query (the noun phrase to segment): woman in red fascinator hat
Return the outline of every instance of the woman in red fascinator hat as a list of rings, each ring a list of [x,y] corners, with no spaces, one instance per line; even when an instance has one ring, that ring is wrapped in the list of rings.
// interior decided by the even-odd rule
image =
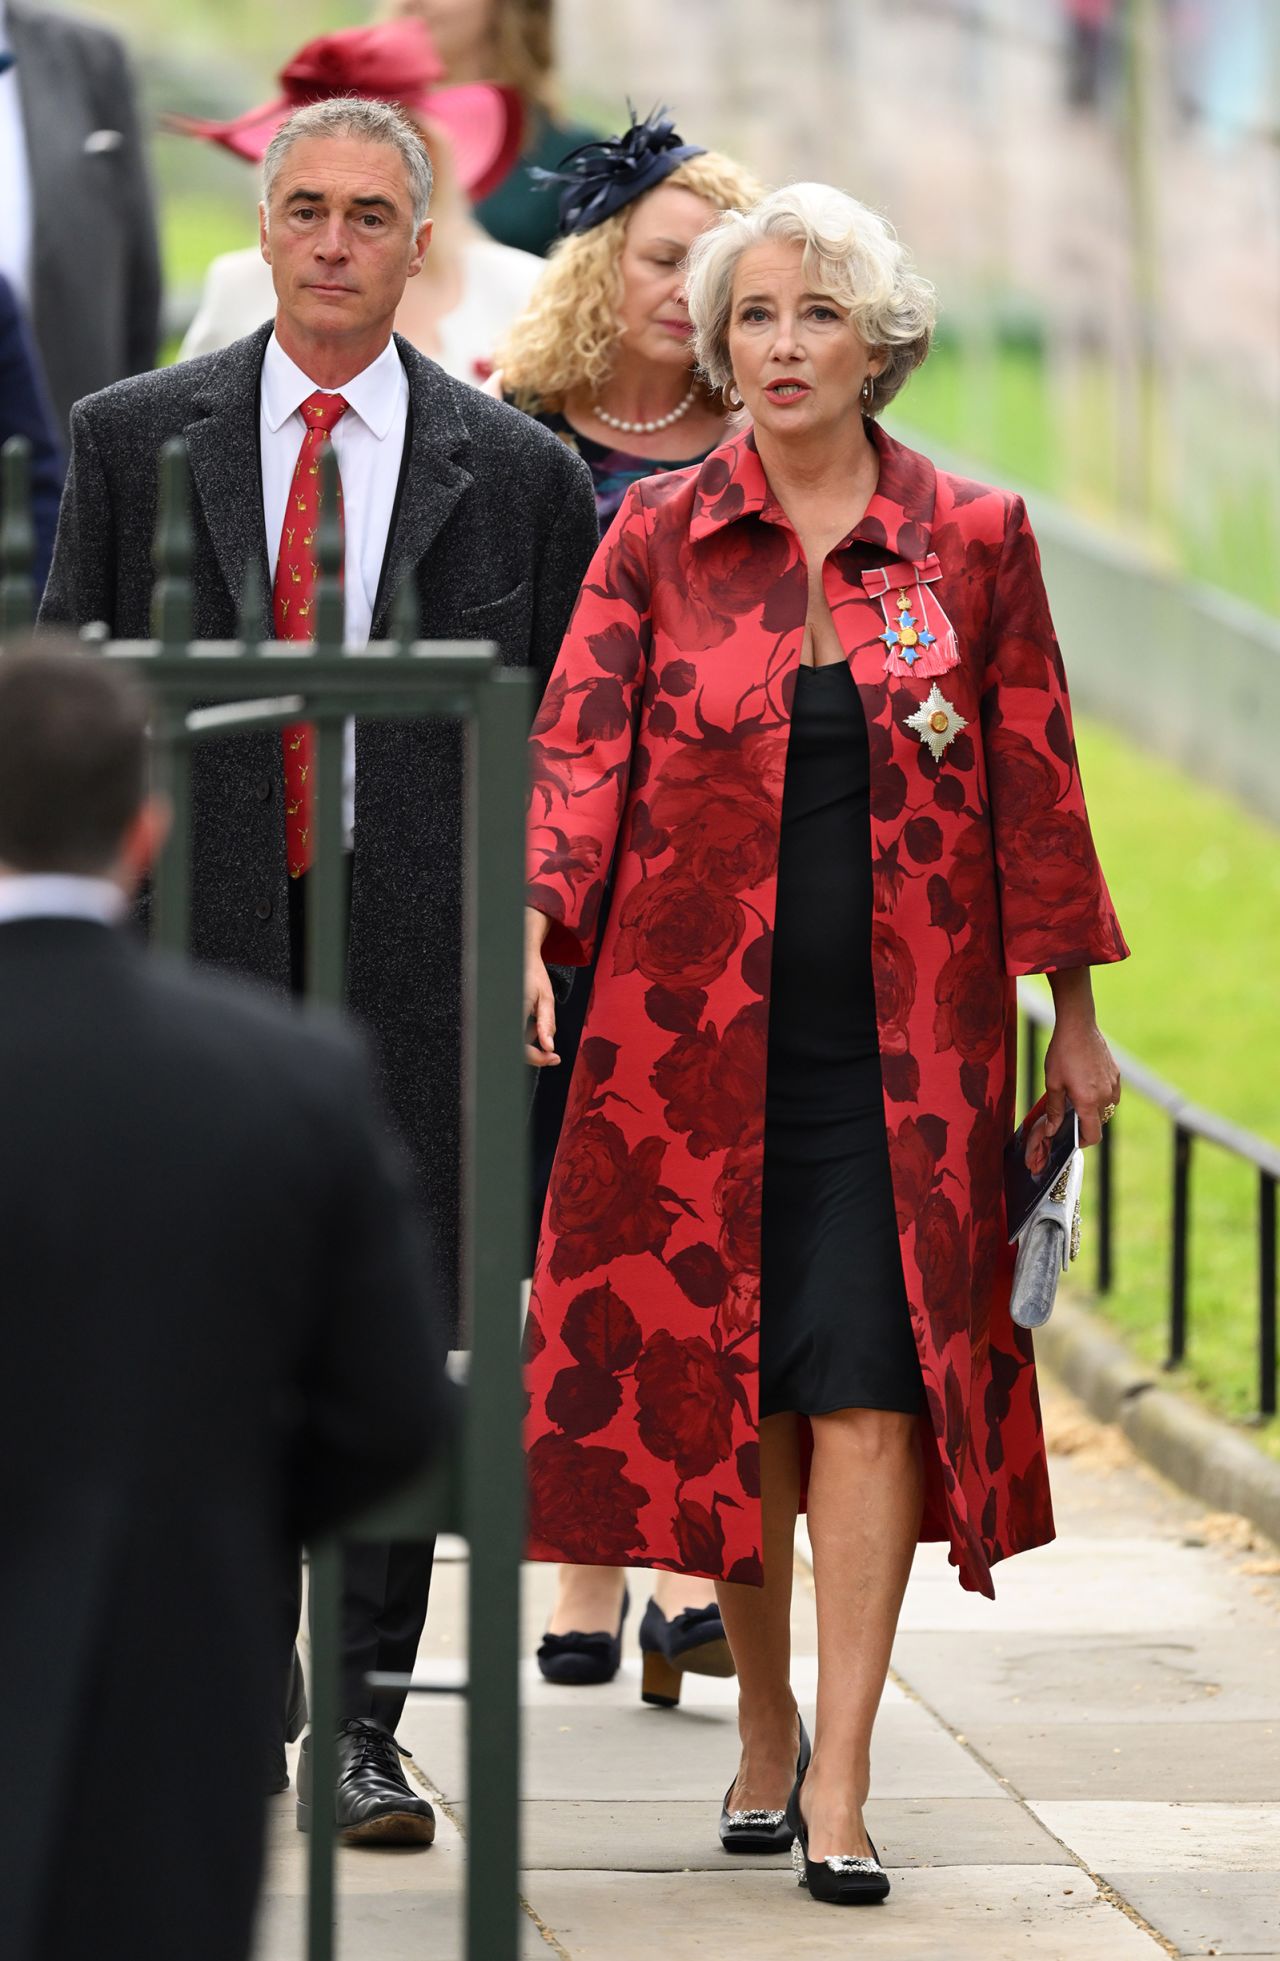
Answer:
[[[523,126],[521,99],[516,89],[483,81],[448,87],[432,35],[421,20],[405,18],[345,29],[311,40],[280,70],[281,95],[229,121],[167,115],[166,128],[215,143],[248,161],[260,163],[276,130],[300,106],[338,96],[360,96],[392,102],[407,110],[420,125],[435,173],[433,240],[423,274],[408,286],[396,327],[424,353],[461,378],[480,382],[488,372],[493,345],[526,302],[540,267],[534,258],[488,239],[471,217],[470,204],[502,183],[519,153]],[[181,358],[213,351],[252,331],[275,311],[271,275],[255,246],[214,259],[206,276],[198,311],[180,349]]]

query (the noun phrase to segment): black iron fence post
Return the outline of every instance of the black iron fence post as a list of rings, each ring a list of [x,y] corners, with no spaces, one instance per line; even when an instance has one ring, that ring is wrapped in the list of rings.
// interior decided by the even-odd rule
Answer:
[[[155,784],[168,798],[171,808],[171,827],[156,870],[154,886],[156,944],[173,953],[184,953],[189,941],[190,897],[191,772],[184,703],[157,705],[158,741],[153,748]],[[156,573],[152,602],[153,630],[162,656],[186,658],[191,643],[192,601],[190,578],[192,555],[189,467],[184,439],[174,438],[166,443],[161,453],[159,514],[153,555]]]
[[[1173,1144],[1173,1203],[1171,1233],[1170,1300],[1170,1321],[1168,1349],[1164,1366],[1167,1370],[1178,1366],[1185,1358],[1187,1330],[1187,1289],[1190,1225],[1190,1179],[1192,1144],[1192,1134],[1180,1124],[1175,1124]]]
[[[476,1009],[467,1046],[466,1208],[470,1226],[465,1282],[470,1331],[488,1327],[487,1367],[471,1369],[463,1487],[470,1555],[469,1604],[472,1680],[482,1667],[493,1689],[482,1706],[472,1698],[468,1739],[468,1804],[467,1932],[469,1952],[493,1961],[516,1961],[520,1945],[519,1679],[521,1566],[525,1509],[523,1465],[515,1455],[493,1452],[493,1437],[519,1437],[524,1423],[519,1320],[523,1230],[517,1198],[528,1190],[526,1090],[513,1063],[522,1067],[523,862],[506,842],[524,829],[525,770],[502,773],[499,759],[523,738],[529,722],[529,675],[506,669],[482,695],[470,730],[469,829],[476,842],[467,889]],[[488,868],[483,884],[476,875],[480,864]]]
[[[307,876],[307,943],[308,997],[336,1007],[343,1001],[345,978],[343,763],[345,716],[343,705],[322,700],[314,711],[315,736],[312,746],[312,864]],[[321,482],[314,622],[316,656],[334,658],[343,652],[344,610],[341,579],[343,538],[338,498],[338,465],[332,445],[326,440],[320,459]]]
[[[1041,1092],[1039,1077],[1039,1027],[1037,1021],[1027,1014],[1023,1020],[1024,1096],[1026,1110],[1030,1110],[1039,1099]]]
[[[337,1732],[339,1716],[339,1653],[343,1554],[340,1543],[312,1547],[308,1566],[309,1614],[314,1636],[311,1652],[311,1831],[309,1847],[308,1961],[331,1961],[335,1937],[334,1799],[337,1779]],[[311,864],[306,876],[306,992],[308,1000],[340,1008],[345,993],[345,924],[343,898],[343,754],[345,717],[342,704],[323,698],[307,703],[314,730],[311,751]],[[317,577],[313,608],[314,659],[339,657],[343,647],[342,530],[338,504],[338,466],[332,445],[326,439],[320,458],[320,501],[317,544]]]
[[[1259,1360],[1259,1412],[1266,1419],[1277,1412],[1277,1176],[1264,1168],[1259,1175],[1259,1302],[1260,1324]]]
[[[0,449],[0,639],[15,636],[31,626],[35,616],[36,598],[33,573],[35,553],[35,532],[31,504],[31,446],[27,437],[13,436]]]
[[[1098,1200],[1097,1228],[1096,1285],[1098,1293],[1104,1295],[1112,1289],[1114,1278],[1113,1230],[1115,1132],[1114,1119],[1104,1127],[1098,1150],[1097,1196]]]

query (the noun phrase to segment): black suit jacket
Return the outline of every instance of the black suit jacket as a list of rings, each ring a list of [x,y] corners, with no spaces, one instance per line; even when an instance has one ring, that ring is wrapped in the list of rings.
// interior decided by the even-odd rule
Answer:
[[[0,1430],[0,1727],[16,1773],[0,1781],[0,1950],[19,1961],[133,1954],[223,1960],[246,1951],[262,1828],[263,1747],[281,1698],[280,1572],[287,1554],[408,1475],[439,1442],[444,1391],[422,1241],[355,1042],[214,977],[194,978],[108,928],[67,919],[0,924],[0,1230],[5,1411]]]
[[[385,637],[394,600],[406,576],[416,580],[423,638],[493,639],[506,663],[532,668],[544,687],[599,535],[590,475],[582,461],[534,420],[450,377],[397,336],[410,387],[409,427],[399,496],[376,601],[371,638]],[[456,1299],[458,1228],[461,876],[463,793],[461,731],[455,723],[364,724],[359,728],[348,1000],[376,1035],[389,1103],[417,1164],[434,1232],[442,1286]],[[223,351],[123,383],[77,406],[72,419],[72,452],[42,622],[103,620],[117,638],[148,636],[158,455],[167,437],[185,435],[192,464],[194,634],[233,639],[248,566],[268,590],[259,451],[258,390],[269,324]],[[289,979],[288,927],[279,738],[265,734],[208,743],[196,753],[193,952],[285,988]]]
[[[62,436],[74,401],[114,381],[152,367],[157,351],[161,294],[160,260],[152,195],[132,83],[121,42],[110,30],[27,0],[8,0],[8,33],[16,64],[29,167],[33,216],[32,314],[35,334]]]

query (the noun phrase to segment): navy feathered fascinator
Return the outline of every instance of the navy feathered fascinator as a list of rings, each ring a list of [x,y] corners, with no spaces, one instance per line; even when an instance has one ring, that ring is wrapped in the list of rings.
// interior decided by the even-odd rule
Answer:
[[[703,147],[685,143],[677,133],[668,110],[656,107],[644,121],[637,120],[629,103],[633,121],[620,137],[595,140],[567,154],[556,171],[533,168],[531,174],[542,188],[560,185],[560,233],[566,235],[590,230],[660,183],[687,159],[707,153]]]

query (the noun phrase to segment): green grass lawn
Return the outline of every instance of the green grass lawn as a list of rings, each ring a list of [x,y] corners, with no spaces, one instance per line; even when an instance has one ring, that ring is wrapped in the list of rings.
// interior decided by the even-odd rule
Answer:
[[[1088,800],[1099,850],[1133,958],[1094,974],[1100,1019],[1109,1037],[1193,1100],[1280,1144],[1280,1073],[1276,1068],[1277,974],[1280,970],[1280,834],[1214,791],[1200,787],[1098,723],[1082,721],[1078,730]],[[1193,1157],[1188,1360],[1170,1380],[1193,1391],[1220,1415],[1248,1423],[1258,1410],[1257,1355],[1256,1173],[1214,1148],[1198,1145]],[[1148,1364],[1163,1361],[1167,1329],[1172,1136],[1167,1119],[1132,1094],[1116,1119],[1117,1286],[1097,1307]],[[1081,1278],[1070,1285],[1080,1298],[1092,1273],[1088,1184]],[[1251,1434],[1280,1458],[1280,1424],[1274,1421]]]

